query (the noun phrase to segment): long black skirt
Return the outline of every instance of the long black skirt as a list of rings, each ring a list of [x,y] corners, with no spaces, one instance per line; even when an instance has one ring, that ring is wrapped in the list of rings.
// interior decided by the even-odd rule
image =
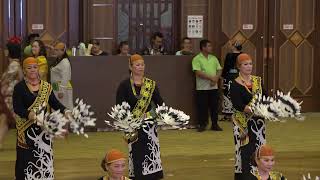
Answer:
[[[26,136],[25,136],[27,144],[27,148],[25,147],[23,148],[18,145],[16,149],[17,155],[15,171],[16,180],[54,180],[53,156],[52,141],[50,137],[37,125],[33,124],[26,131]]]
[[[247,125],[246,133],[244,134],[240,132],[240,127],[234,122],[234,131],[235,153],[235,180],[239,180],[243,179],[241,174],[245,174],[250,173],[251,167],[252,157],[257,148],[266,143],[265,132],[265,120],[257,117],[252,117],[252,118],[248,120]],[[243,139],[244,139],[246,135],[249,138],[247,143],[243,144]]]
[[[143,125],[138,131],[138,139],[134,142],[128,144],[129,148],[129,178],[136,180],[157,180],[163,178],[163,173],[160,155],[160,149],[159,140],[157,136],[157,125],[151,120],[147,120]]]

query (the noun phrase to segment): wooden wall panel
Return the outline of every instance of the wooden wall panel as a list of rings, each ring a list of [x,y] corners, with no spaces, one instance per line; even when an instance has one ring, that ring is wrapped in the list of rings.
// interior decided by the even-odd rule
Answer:
[[[203,15],[204,21],[204,29],[203,38],[209,39],[208,38],[208,23],[209,25],[208,18],[208,13],[209,7],[208,9],[209,0],[190,0],[186,1],[181,1],[181,23],[180,21],[181,29],[180,37],[181,39],[186,36],[187,36],[187,16],[190,15]],[[199,52],[199,43],[201,39],[193,39],[192,41],[194,50],[195,52]]]
[[[4,14],[3,9],[4,9],[3,7],[4,1],[0,1],[0,15],[1,13],[0,20],[0,74],[2,74],[2,70],[4,59],[4,29],[5,29],[3,21],[4,16],[2,15]]]
[[[319,48],[319,32],[316,28],[320,26],[319,16],[320,2],[315,0],[284,0],[282,1],[274,1],[275,7],[271,13],[270,13],[274,19],[275,26],[271,30],[273,39],[270,42],[274,48],[274,58],[270,59],[273,66],[271,74],[273,83],[273,89],[280,89],[286,92],[291,91],[293,96],[298,99],[304,101],[303,106],[303,111],[320,111],[319,102],[320,93],[319,78],[319,71],[316,70],[319,68],[319,51],[315,50]]]
[[[23,0],[19,0],[22,2],[22,7],[27,17],[23,17],[22,22],[26,22],[26,28],[25,30],[26,34],[33,33],[39,33],[43,41],[47,44],[54,44],[61,41],[65,43],[69,46],[74,46],[78,44],[79,40],[79,10],[80,6],[78,0],[45,0],[47,1],[39,0],[28,0],[24,6],[23,4]],[[43,25],[43,29],[34,29],[32,26],[36,24]]]
[[[49,33],[57,39],[61,41],[66,42],[67,41],[68,21],[68,1],[62,0],[56,0],[54,1],[48,1],[47,4],[48,9],[46,13],[47,15],[47,29]]]
[[[264,21],[265,17],[264,13],[266,8],[265,9],[264,1],[252,0],[241,0],[237,1],[231,0],[216,0],[214,1],[209,1],[208,9],[209,13],[209,25],[208,29],[209,33],[209,38],[213,43],[215,55],[219,58],[222,65],[224,64],[224,60],[227,53],[230,52],[230,43],[237,41],[241,43],[243,47],[243,51],[251,55],[254,64],[253,73],[258,75],[262,77],[267,77],[263,69],[266,60],[263,56],[264,42],[265,44],[264,35],[264,31],[265,25]]]
[[[103,50],[110,53],[115,44],[115,36],[116,38],[115,29],[115,19],[116,21],[115,14],[115,1],[111,0],[95,0],[91,1],[89,0],[85,0],[83,5],[84,9],[84,17],[85,17],[83,26],[84,30],[84,41],[88,41],[91,39],[97,39],[100,41],[100,45]]]
[[[30,33],[38,33],[41,35],[46,31],[47,27],[46,16],[47,18],[46,11],[47,7],[46,6],[46,1],[40,0],[28,0],[26,6],[27,4],[26,9],[27,15],[25,20],[27,23],[27,32]],[[32,29],[32,25],[34,24],[39,24],[43,25],[43,29]]]
[[[68,39],[69,47],[76,46],[77,46],[82,38],[80,35],[81,30],[80,27],[80,12],[83,12],[81,11],[80,10],[80,1],[78,0],[67,0],[69,1],[68,8],[69,13],[68,16],[69,16],[68,21],[69,32],[67,33],[69,34]]]
[[[115,1],[113,0],[92,0],[90,1],[94,4],[111,4]]]
[[[27,3],[27,31],[30,32],[39,33],[43,41],[47,44],[53,44],[58,41],[67,42],[68,38],[67,39],[68,25],[68,1],[62,0],[49,0],[45,1],[41,0],[29,0]],[[43,29],[34,29],[32,26],[36,24],[43,24]]]

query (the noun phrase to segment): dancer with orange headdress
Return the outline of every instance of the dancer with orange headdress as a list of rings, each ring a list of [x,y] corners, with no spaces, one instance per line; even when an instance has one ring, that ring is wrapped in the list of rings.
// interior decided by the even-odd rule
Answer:
[[[143,180],[157,180],[163,178],[163,173],[160,152],[160,147],[157,132],[157,124],[155,120],[156,116],[155,110],[157,105],[162,105],[163,101],[161,97],[155,81],[145,77],[145,65],[143,57],[137,54],[136,54],[129,57],[129,68],[131,72],[131,77],[121,82],[117,90],[116,103],[119,104],[126,102],[130,105],[130,110],[132,113],[134,119],[142,119],[143,123],[141,128],[127,137],[129,150],[129,175],[130,179]]]
[[[102,177],[98,179],[100,180],[128,180],[130,179],[124,176],[124,175],[126,168],[126,159],[124,154],[120,151],[116,149],[113,149],[108,152],[102,161],[101,164],[102,169],[107,172],[107,175],[106,175]]]
[[[3,74],[0,81],[0,149],[2,149],[4,138],[8,131],[9,127],[10,126],[14,126],[15,124],[15,116],[13,112],[12,101],[12,96],[14,87],[18,82],[22,80],[23,77],[22,70],[20,63],[21,53],[21,41],[20,37],[12,37],[8,40],[7,44],[7,48],[9,53],[9,63],[8,67],[4,73]]]
[[[275,163],[275,158],[274,151],[271,146],[264,144],[266,145],[262,145],[257,149],[252,158],[252,164],[250,173],[244,175],[243,179],[248,180],[284,180],[286,179],[281,173],[273,171],[272,170]]]
[[[15,172],[16,180],[50,179],[54,179],[53,160],[52,138],[47,134],[39,124],[36,114],[41,106],[41,105],[46,104],[45,112],[50,111],[50,107],[55,110],[60,110],[60,112],[69,113],[66,109],[56,98],[49,83],[40,79],[38,61],[33,57],[28,57],[23,62],[23,66],[24,80],[20,81],[14,88],[13,97],[13,107],[14,111],[17,115],[16,123],[17,133],[17,145],[16,149],[17,153],[16,168]]]
[[[251,109],[251,104],[253,103],[255,95],[262,93],[262,85],[261,78],[257,76],[252,75],[252,59],[248,54],[242,53],[237,58],[237,67],[239,70],[239,76],[231,83],[230,94],[233,106],[235,111],[232,117],[234,126],[235,154],[235,179],[241,179],[242,174],[250,172],[250,163],[251,155],[255,152],[257,148],[266,143],[265,134],[265,120],[262,118],[254,115]]]
[[[52,85],[53,91],[58,99],[63,105],[69,109],[73,109],[73,91],[71,81],[71,65],[68,56],[66,52],[66,46],[64,43],[60,42],[55,45],[54,49],[56,57],[56,61],[54,65],[51,69],[51,73],[50,78],[51,76],[51,81],[50,81]]]

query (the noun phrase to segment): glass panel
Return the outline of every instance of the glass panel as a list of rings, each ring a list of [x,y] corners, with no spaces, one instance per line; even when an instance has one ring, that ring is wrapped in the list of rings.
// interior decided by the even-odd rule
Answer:
[[[165,3],[161,3],[161,13],[165,11]]]
[[[165,37],[165,46],[168,50],[173,49],[172,42],[175,38],[171,36],[173,36],[173,18],[173,14],[174,8],[172,0],[118,0],[118,41],[129,40],[130,47],[132,50],[132,52],[136,52],[149,45],[150,41],[150,37],[152,33],[158,31],[162,32]]]
[[[150,3],[147,3],[146,8],[146,17],[149,18],[150,18],[151,14],[151,7]]]
[[[158,3],[154,3],[154,18],[157,18],[158,16]]]
[[[129,12],[129,3],[126,3],[125,6],[125,11],[128,12]]]
[[[136,3],[132,3],[131,9],[132,8],[131,10],[132,14],[131,12],[132,18],[136,18],[137,17],[136,14],[137,16]]]
[[[161,15],[161,28],[167,29],[165,28],[171,28],[172,26],[172,4],[169,4],[168,9],[169,10],[167,10],[162,14]]]
[[[140,17],[139,15],[140,18],[144,16],[144,5],[145,4],[141,3],[139,5],[139,9]]]
[[[129,39],[129,17],[127,13],[122,10],[124,10],[121,5],[119,6],[118,7],[118,42],[125,41]]]
[[[167,10],[166,10],[161,14],[160,27],[162,34],[163,32],[164,38],[164,47],[168,50],[174,49],[172,47],[173,41],[172,34],[173,36],[172,29],[172,15],[173,11],[172,8],[172,4],[171,2],[168,6]]]

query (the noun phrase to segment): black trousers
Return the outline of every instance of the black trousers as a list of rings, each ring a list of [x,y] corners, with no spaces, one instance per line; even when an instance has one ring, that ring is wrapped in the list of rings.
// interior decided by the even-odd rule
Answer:
[[[218,106],[219,100],[218,89],[214,89],[212,90],[197,90],[196,93],[197,113],[198,120],[198,124],[200,128],[204,128],[207,126],[209,117],[208,116],[208,110],[210,113],[212,124],[213,127],[217,126],[218,114]]]

